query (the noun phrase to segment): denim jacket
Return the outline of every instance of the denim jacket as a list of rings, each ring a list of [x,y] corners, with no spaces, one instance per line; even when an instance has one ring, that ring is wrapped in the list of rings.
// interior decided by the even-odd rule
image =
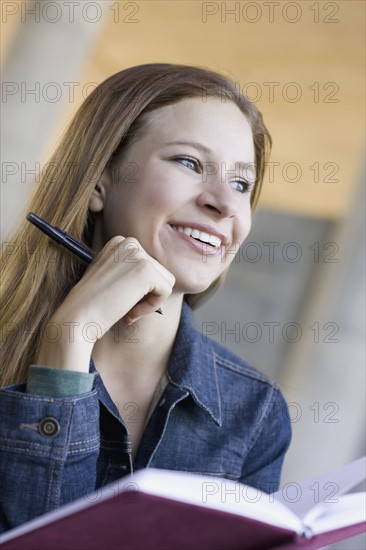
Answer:
[[[0,425],[0,487],[0,531],[5,531],[81,497],[136,470],[149,467],[178,470],[221,477],[251,485],[269,493],[278,489],[282,463],[291,439],[291,429],[287,405],[277,386],[222,345],[203,335],[195,328],[193,313],[184,301],[179,326],[167,370],[168,383],[145,428],[136,456],[132,459],[128,433],[119,411],[119,404],[113,402],[90,358],[90,371],[95,373],[92,391],[77,395],[60,398],[25,393],[26,384],[15,384],[0,389],[1,418]]]

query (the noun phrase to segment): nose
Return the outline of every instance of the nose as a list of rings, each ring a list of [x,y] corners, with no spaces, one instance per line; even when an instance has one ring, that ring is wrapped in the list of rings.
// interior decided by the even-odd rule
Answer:
[[[206,208],[215,213],[218,217],[227,218],[231,218],[235,216],[238,210],[238,201],[237,201],[232,188],[228,182],[224,182],[217,178],[217,179],[206,182],[206,186],[198,196],[197,199],[197,204],[202,208]]]

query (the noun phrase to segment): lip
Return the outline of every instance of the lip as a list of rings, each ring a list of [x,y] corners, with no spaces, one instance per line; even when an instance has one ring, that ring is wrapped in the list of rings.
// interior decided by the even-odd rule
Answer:
[[[219,254],[222,250],[223,244],[218,247],[213,247],[206,243],[200,242],[193,238],[181,232],[176,230],[170,226],[171,230],[180,238],[185,241],[197,252],[202,256],[215,255]],[[191,225],[187,227],[192,227]]]
[[[185,227],[189,227],[218,237],[221,241],[221,245],[226,245],[228,244],[228,240],[227,236],[218,230],[211,226],[210,225],[193,223],[187,222],[175,221],[171,221],[170,225]]]

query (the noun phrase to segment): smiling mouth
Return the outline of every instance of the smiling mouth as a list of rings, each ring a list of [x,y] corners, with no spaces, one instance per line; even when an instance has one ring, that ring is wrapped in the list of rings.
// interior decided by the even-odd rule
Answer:
[[[195,229],[189,227],[185,227],[173,225],[170,225],[174,230],[187,236],[193,239],[199,243],[206,245],[210,249],[215,250],[215,251],[220,249],[222,243],[220,238],[214,235],[211,235],[205,232]]]

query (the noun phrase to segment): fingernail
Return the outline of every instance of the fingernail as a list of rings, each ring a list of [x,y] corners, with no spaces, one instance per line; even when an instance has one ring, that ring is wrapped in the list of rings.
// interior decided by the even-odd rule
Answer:
[[[128,319],[124,321],[127,326],[129,326],[133,324],[137,319],[133,318],[128,318]]]

